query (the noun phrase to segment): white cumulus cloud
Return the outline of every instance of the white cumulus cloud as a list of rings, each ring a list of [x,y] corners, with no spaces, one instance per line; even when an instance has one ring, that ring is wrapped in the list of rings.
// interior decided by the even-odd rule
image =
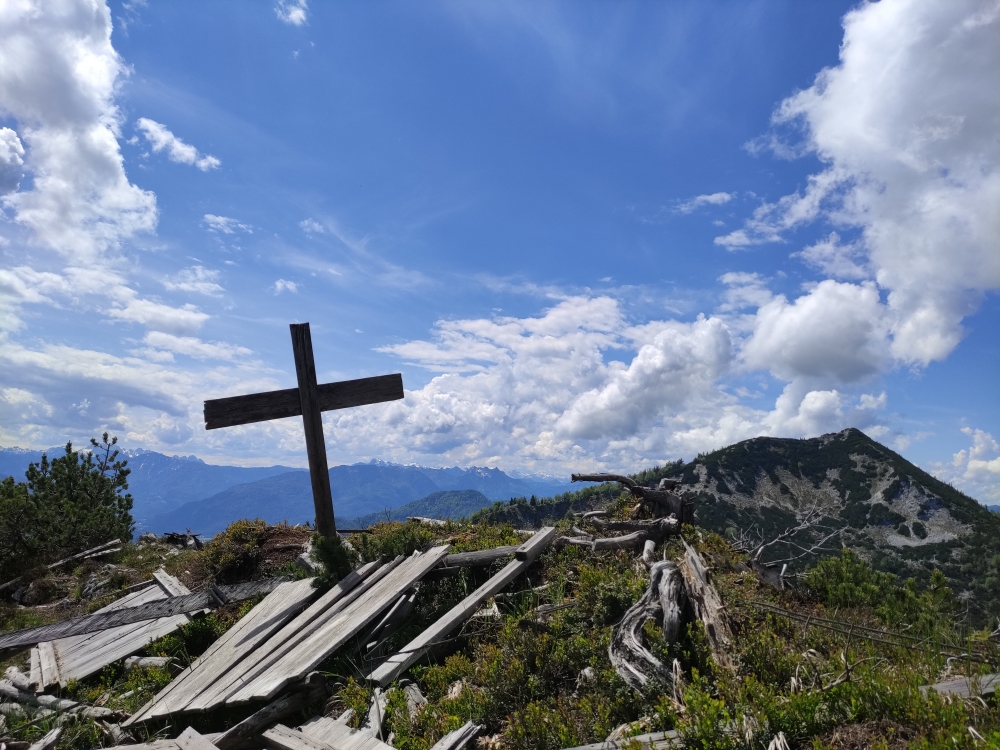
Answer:
[[[0,3],[0,109],[17,122],[21,140],[27,148],[24,166],[34,176],[32,189],[4,195],[2,204],[13,210],[16,221],[30,228],[43,245],[77,261],[95,259],[137,233],[153,231],[158,216],[154,195],[128,182],[117,140],[120,113],[114,102],[115,81],[127,70],[111,44],[111,16],[106,4],[80,1],[36,5],[25,2]]]
[[[961,450],[954,454],[950,463],[935,465],[933,473],[940,479],[948,481],[977,499],[993,502],[1000,502],[1000,444],[990,433],[980,429],[965,427],[961,431],[972,440],[969,448]]]
[[[279,294],[283,292],[297,293],[299,285],[294,282],[283,279],[278,279],[275,283],[273,287],[275,294]]]
[[[1000,114],[1000,88],[996,84],[996,71],[1000,69],[1000,2],[977,0],[887,0],[863,4],[846,15],[839,64],[820,73],[811,87],[786,99],[774,114],[776,123],[800,123],[807,137],[803,148],[817,155],[827,166],[810,177],[805,190],[760,206],[744,227],[715,241],[730,248],[784,240],[789,230],[820,219],[859,233],[858,241],[842,247],[837,237],[803,250],[800,257],[830,275],[846,279],[872,278],[887,292],[886,309],[890,352],[899,362],[922,365],[945,358],[963,337],[962,319],[976,309],[984,294],[1000,286],[1000,140],[995,136]]]
[[[809,293],[791,302],[781,295],[761,306],[756,314],[752,336],[743,347],[742,353],[745,364],[751,369],[768,370],[783,380],[793,380],[800,377],[825,378],[841,383],[854,383],[879,373],[889,360],[886,333],[888,325],[877,288],[870,282],[860,285],[824,280]]]
[[[24,149],[15,131],[9,128],[3,127],[0,131],[0,195],[16,191],[23,176]]]
[[[149,142],[154,154],[165,150],[169,159],[174,162],[183,164],[192,165],[203,171],[207,171],[218,168],[221,164],[220,160],[213,156],[200,153],[194,146],[186,143],[176,136],[164,125],[147,118],[140,118],[137,122],[138,127]]]

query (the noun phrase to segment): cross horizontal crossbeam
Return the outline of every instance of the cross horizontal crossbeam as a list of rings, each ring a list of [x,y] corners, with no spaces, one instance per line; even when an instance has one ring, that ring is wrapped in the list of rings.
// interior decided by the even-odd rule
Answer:
[[[280,390],[204,401],[204,419],[208,430],[302,415],[301,399],[298,388]],[[317,385],[318,404],[321,412],[378,403],[404,398],[404,393],[401,373]]]

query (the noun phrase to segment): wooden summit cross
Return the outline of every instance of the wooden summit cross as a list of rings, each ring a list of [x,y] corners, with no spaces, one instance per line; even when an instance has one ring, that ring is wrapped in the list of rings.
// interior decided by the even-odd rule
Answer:
[[[309,323],[290,325],[298,388],[209,400],[204,402],[204,417],[207,430],[301,415],[303,420],[311,483],[315,507],[317,531],[324,537],[334,537],[336,530],[321,412],[401,399],[404,395],[401,374],[396,374],[317,385]]]

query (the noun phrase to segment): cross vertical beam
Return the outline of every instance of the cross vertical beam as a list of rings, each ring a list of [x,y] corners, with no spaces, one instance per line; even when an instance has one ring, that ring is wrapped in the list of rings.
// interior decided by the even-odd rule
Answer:
[[[316,517],[316,528],[321,536],[331,538],[336,534],[336,528],[319,398],[309,323],[290,325],[294,359],[298,383],[298,388]]]

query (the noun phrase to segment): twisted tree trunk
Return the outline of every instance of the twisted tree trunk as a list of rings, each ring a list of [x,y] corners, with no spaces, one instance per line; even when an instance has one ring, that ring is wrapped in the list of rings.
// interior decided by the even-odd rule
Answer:
[[[653,564],[650,573],[650,581],[646,591],[637,603],[631,607],[613,630],[609,651],[609,658],[616,671],[626,683],[638,691],[642,691],[651,681],[658,681],[670,686],[672,680],[672,671],[650,652],[642,642],[641,631],[647,619],[662,619],[665,637],[671,642],[675,639],[680,628],[684,594],[683,583],[680,571],[674,563],[669,561],[661,561]]]

